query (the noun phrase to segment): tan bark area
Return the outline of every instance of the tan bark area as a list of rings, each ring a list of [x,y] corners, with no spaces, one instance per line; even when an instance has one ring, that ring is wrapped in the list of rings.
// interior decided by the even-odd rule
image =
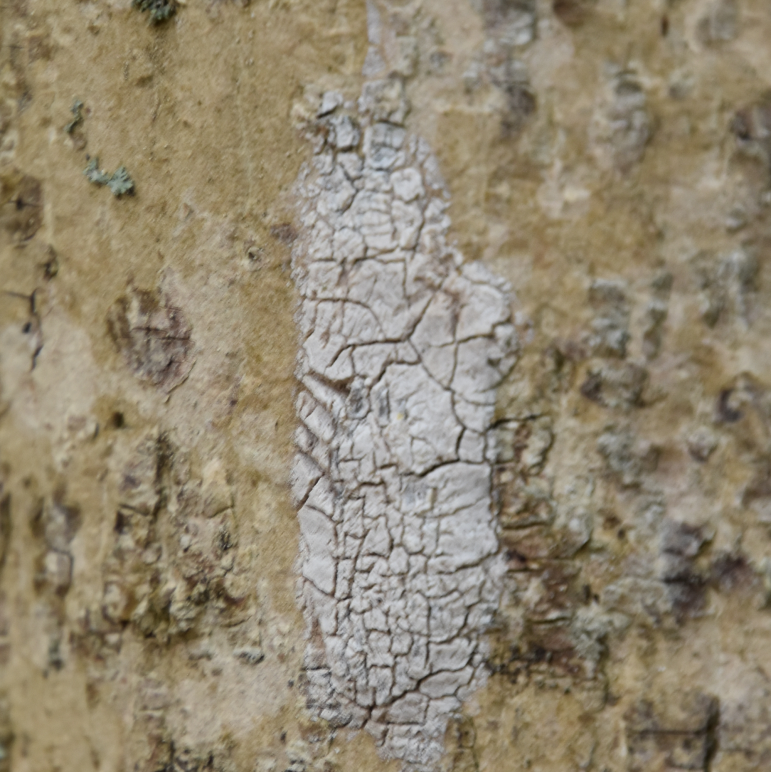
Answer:
[[[298,526],[289,493],[296,337],[289,257],[296,231],[291,188],[310,150],[300,130],[326,89],[356,100],[368,51],[366,6],[357,0],[188,1],[156,26],[128,1],[8,0],[0,10],[0,770],[19,772],[221,770],[244,772],[399,769],[378,756],[372,737],[326,726],[307,711],[303,686],[304,626],[295,596]],[[765,770],[771,765],[771,508],[771,316],[768,309],[771,15],[764,0],[385,0],[377,3],[386,53],[395,56],[412,107],[405,126],[429,140],[451,192],[452,231],[467,259],[481,259],[513,284],[522,358],[498,395],[496,488],[507,573],[505,598],[492,631],[488,682],[447,731],[446,770]],[[119,198],[81,173],[95,157],[109,174],[125,165],[137,189]]]

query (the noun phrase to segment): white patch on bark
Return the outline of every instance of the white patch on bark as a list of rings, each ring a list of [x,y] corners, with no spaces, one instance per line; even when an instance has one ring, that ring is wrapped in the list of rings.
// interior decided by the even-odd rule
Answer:
[[[467,696],[484,682],[482,634],[499,603],[503,570],[491,497],[492,424],[496,387],[514,363],[515,343],[508,287],[479,263],[463,265],[461,255],[448,245],[448,195],[428,145],[393,123],[377,122],[378,110],[370,110],[362,133],[358,118],[335,110],[317,122],[327,137],[299,181],[302,230],[293,252],[293,274],[301,299],[297,316],[300,333],[297,451],[292,480],[301,529],[299,592],[310,632],[305,664],[310,705],[317,715],[337,725],[369,729],[386,757],[400,758],[411,769],[433,769],[443,752],[446,724]]]

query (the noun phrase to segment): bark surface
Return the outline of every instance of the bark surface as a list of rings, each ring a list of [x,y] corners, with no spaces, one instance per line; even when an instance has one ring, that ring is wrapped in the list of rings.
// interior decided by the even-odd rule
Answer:
[[[563,770],[748,772],[771,768],[771,420],[771,14],[764,0],[101,0],[10,0],[0,7],[0,772],[303,772]]]

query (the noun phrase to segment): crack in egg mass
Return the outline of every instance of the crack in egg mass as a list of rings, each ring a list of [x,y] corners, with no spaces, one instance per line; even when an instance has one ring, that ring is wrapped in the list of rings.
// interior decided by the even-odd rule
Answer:
[[[301,338],[296,370],[300,384],[296,405],[299,420],[292,484],[301,529],[299,593],[309,631],[304,665],[310,710],[333,725],[368,729],[385,757],[401,759],[406,769],[433,769],[443,753],[445,728],[464,700],[484,682],[484,629],[491,621],[501,594],[503,569],[492,502],[492,435],[496,388],[515,363],[516,343],[508,285],[479,263],[463,264],[461,255],[448,242],[448,194],[428,145],[399,126],[335,110],[314,124],[324,134],[313,160],[298,179],[301,232],[293,250],[293,275],[300,297],[297,319]]]

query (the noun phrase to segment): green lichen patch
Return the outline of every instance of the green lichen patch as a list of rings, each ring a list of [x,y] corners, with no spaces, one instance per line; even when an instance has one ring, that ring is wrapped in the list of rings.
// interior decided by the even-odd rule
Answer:
[[[130,176],[125,166],[120,166],[112,176],[107,184],[110,189],[115,196],[119,197],[125,194],[132,194],[135,188],[134,181]]]
[[[156,24],[166,21],[173,16],[176,12],[178,4],[175,0],[132,0],[132,7],[139,9],[140,11],[149,13],[151,23]]]
[[[135,185],[125,166],[120,166],[112,175],[99,168],[98,158],[91,159],[83,173],[90,182],[99,185],[107,185],[115,197],[120,197],[125,194],[133,194],[135,190]]]
[[[106,185],[110,180],[110,175],[99,169],[98,158],[92,158],[89,162],[83,173],[90,182],[100,185]]]

